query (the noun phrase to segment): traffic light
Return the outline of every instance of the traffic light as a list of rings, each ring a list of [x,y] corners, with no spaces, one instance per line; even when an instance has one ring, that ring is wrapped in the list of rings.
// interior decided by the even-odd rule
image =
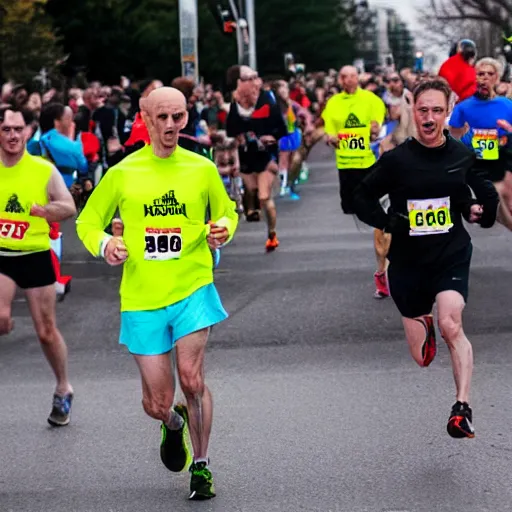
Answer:
[[[236,30],[236,22],[234,14],[230,7],[229,2],[216,0],[208,0],[208,4],[211,12],[215,19],[218,25],[221,32],[228,36],[232,35]]]

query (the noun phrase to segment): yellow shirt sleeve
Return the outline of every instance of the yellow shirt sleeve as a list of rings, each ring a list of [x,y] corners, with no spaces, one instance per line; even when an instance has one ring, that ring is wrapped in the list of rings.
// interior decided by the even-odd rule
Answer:
[[[375,118],[371,120],[377,121],[376,122],[381,126],[382,126],[385,120],[387,111],[384,103],[381,98],[376,95],[373,95],[374,99],[374,105],[373,110],[375,113]]]
[[[78,236],[86,248],[93,256],[98,257],[101,255],[101,245],[104,239],[109,236],[104,230],[110,223],[115,213],[118,206],[119,196],[119,191],[118,180],[120,171],[116,169],[110,169],[95,188],[76,222]]]
[[[323,111],[321,116],[324,121],[324,130],[327,135],[332,136],[337,136],[337,131],[336,126],[334,120],[334,116],[335,106],[333,101],[336,97],[334,96],[329,99]]]
[[[236,203],[230,199],[216,166],[212,163],[208,163],[209,193],[209,203],[211,220],[217,225],[227,228],[229,237],[226,243],[228,243],[232,240],[238,225],[239,216],[236,210]]]

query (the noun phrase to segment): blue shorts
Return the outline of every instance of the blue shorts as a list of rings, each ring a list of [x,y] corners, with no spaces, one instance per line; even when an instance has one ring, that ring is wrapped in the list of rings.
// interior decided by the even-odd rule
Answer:
[[[201,287],[188,297],[179,302],[161,309],[146,311],[130,311],[121,313],[120,344],[126,345],[130,353],[137,355],[158,355],[167,353],[172,350],[178,340],[192,333],[212,326],[225,320],[228,316],[222,304],[214,283]]]
[[[302,137],[301,132],[298,128],[294,132],[280,139],[279,143],[279,147],[280,151],[295,151],[299,149],[302,141]]]

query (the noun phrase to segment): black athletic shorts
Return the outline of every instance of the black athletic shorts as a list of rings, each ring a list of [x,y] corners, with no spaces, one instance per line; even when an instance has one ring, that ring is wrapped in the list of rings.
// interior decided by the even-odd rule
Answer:
[[[345,214],[354,214],[353,201],[354,195],[354,191],[368,174],[368,169],[338,169],[340,189],[341,208]]]
[[[447,260],[436,266],[408,266],[396,265],[391,262],[388,271],[388,282],[391,296],[403,317],[410,318],[415,318],[425,315],[431,314],[436,297],[440,292],[453,290],[460,293],[466,303],[468,298],[470,265],[472,253],[472,245],[471,244],[456,253]]]
[[[47,251],[20,255],[6,256],[0,254],[0,274],[12,279],[20,289],[29,289],[47,286],[54,284],[56,280],[56,276],[52,262],[50,250]]]
[[[272,160],[277,161],[278,157],[277,151],[274,147],[270,147],[265,151],[251,151],[245,152],[243,148],[239,149],[240,171],[243,174],[252,174],[254,173],[259,174],[265,171]]]

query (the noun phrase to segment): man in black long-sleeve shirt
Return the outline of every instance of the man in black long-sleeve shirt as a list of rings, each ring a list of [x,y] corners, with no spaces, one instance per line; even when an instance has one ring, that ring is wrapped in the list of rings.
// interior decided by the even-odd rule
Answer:
[[[403,317],[403,323],[412,356],[420,366],[428,366],[436,355],[436,344],[432,308],[437,303],[439,329],[450,350],[458,400],[452,409],[447,428],[450,435],[456,438],[475,437],[472,422],[472,411],[468,404],[473,364],[472,347],[463,330],[462,314],[468,295],[469,272],[472,250],[471,239],[462,222],[462,218],[487,228],[495,223],[498,205],[498,196],[494,186],[475,170],[475,156],[469,149],[451,137],[444,128],[448,109],[450,90],[444,80],[434,79],[418,86],[414,93],[414,113],[418,135],[384,155],[370,170],[370,174],[355,191],[354,205],[356,214],[363,222],[392,234],[388,278],[391,295]],[[379,199],[389,193],[390,207],[387,213],[381,207]]]
[[[247,215],[247,221],[259,220],[259,215],[255,210],[254,199],[257,191],[260,204],[266,214],[268,227],[268,236],[265,249],[269,252],[276,250],[279,244],[276,232],[277,214],[272,195],[272,189],[276,178],[277,170],[278,141],[288,133],[282,113],[269,94],[261,89],[261,81],[256,71],[246,66],[240,66],[235,94],[236,100],[232,102],[227,119],[227,136],[238,139],[240,166],[245,188],[250,200]]]

